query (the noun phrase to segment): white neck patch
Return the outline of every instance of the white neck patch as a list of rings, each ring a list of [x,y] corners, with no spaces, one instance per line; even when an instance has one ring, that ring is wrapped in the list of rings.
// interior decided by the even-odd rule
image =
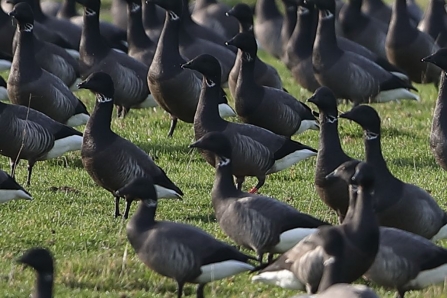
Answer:
[[[34,28],[33,24],[29,23],[26,23],[23,27],[22,31],[27,32],[32,32],[33,30],[33,26]]]
[[[104,96],[105,95],[99,94],[98,93],[97,100],[100,103],[105,103],[109,102],[113,100],[113,98],[109,98]]]
[[[244,60],[249,62],[253,60],[252,56],[249,54],[251,53],[243,52]]]
[[[380,136],[378,135],[380,134],[369,131],[366,131],[365,136],[366,140],[373,140],[378,138]]]
[[[338,120],[338,118],[334,116],[330,115],[326,116],[325,117],[326,122],[331,123],[336,123]]]
[[[210,79],[206,78],[208,79],[205,80],[208,87],[213,87],[217,84],[215,82]]]
[[[328,10],[324,10],[324,15],[325,13],[324,18],[324,19],[328,19],[333,17],[333,14]]]
[[[140,10],[141,6],[135,3],[132,3],[131,8],[131,12],[135,13],[136,12],[139,10]]]
[[[157,207],[157,201],[150,199],[145,200],[143,201],[144,203],[147,207],[152,208]]]
[[[93,10],[89,8],[86,8],[85,12],[87,16],[92,16],[96,15],[96,11]]]
[[[231,160],[228,158],[221,156],[220,155],[221,160],[218,164],[219,167],[227,166],[230,162]]]
[[[174,20],[179,20],[179,16],[175,13],[173,11],[169,11],[169,13],[170,19],[176,21]]]

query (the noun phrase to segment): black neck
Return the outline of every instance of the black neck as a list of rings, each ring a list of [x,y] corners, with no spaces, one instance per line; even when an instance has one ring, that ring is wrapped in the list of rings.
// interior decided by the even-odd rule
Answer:
[[[379,9],[383,7],[386,7],[386,4],[381,0],[364,0],[364,5],[369,7],[372,8]]]
[[[53,274],[51,273],[38,273],[36,282],[35,287],[35,294],[32,296],[35,298],[49,298],[53,297]]]
[[[215,0],[196,0],[195,3],[194,10],[198,10],[206,7],[211,4],[215,4],[218,2]]]
[[[32,2],[32,4],[30,4],[33,10],[34,18],[36,21],[41,22],[49,18],[43,13],[43,12],[40,5],[40,0],[32,0],[27,3]]]
[[[33,33],[33,24],[29,23],[25,24],[17,24],[18,36],[16,48],[14,54],[11,72],[20,73],[19,79],[23,81],[28,81],[28,79],[39,77],[42,72],[42,70],[37,64],[35,60],[34,34]]]
[[[381,145],[381,137],[378,133],[376,137],[372,139],[368,139],[368,137],[365,137],[365,142],[364,140],[365,145],[366,161],[371,164],[375,166],[374,167],[383,171],[389,172],[386,163],[382,154]]]
[[[331,55],[342,56],[342,50],[338,46],[335,29],[335,19],[333,15],[330,17],[325,18],[325,13],[321,11],[319,13],[319,20],[314,48],[317,49],[321,56],[327,56]]]
[[[314,41],[315,39],[317,23],[316,21],[317,15],[314,10],[310,10],[306,13],[298,13],[296,25],[292,34],[289,41],[291,48],[299,57],[304,59],[312,55]]]
[[[241,60],[241,64],[240,75],[238,76],[238,80],[236,85],[236,89],[241,88],[242,84],[245,84],[246,86],[250,86],[250,88],[257,88],[258,86],[255,81],[254,76],[255,63],[256,53],[251,53],[245,52],[239,49],[240,50],[237,50],[243,52],[239,55]]]
[[[407,28],[412,27],[410,20],[410,17],[408,11],[406,0],[395,0],[393,10],[391,22],[395,21],[397,26],[398,24],[398,28]]]
[[[319,152],[327,152],[332,155],[333,154],[344,153],[344,152],[341,146],[338,129],[338,119],[337,114],[324,112],[325,111],[320,111],[320,117],[319,115],[320,125],[320,137]]]
[[[144,26],[145,29],[157,28],[161,25],[162,21],[162,20],[159,19],[156,9],[156,5],[152,2],[142,1],[142,10],[143,12],[142,19]]]
[[[260,19],[260,20],[264,20],[276,18],[282,18],[282,14],[279,11],[277,6],[275,2],[275,0],[258,0],[256,4],[255,11],[256,17]]]
[[[318,290],[319,293],[329,288],[330,286],[341,283],[347,282],[343,279],[344,273],[346,270],[345,266],[344,261],[341,256],[336,256],[331,264],[325,266]]]
[[[11,22],[13,22],[11,17],[7,14],[4,11],[1,7],[0,5],[0,25],[2,25],[6,23],[7,22],[9,22],[11,25]]]
[[[81,40],[80,45],[80,51],[81,59],[86,56],[100,58],[107,54],[110,49],[103,41],[100,31],[99,18],[99,12],[93,13],[93,11],[87,8],[84,8],[83,20],[84,24],[82,30]]]
[[[284,45],[287,43],[293,32],[296,24],[297,22],[297,7],[295,6],[286,5],[286,8],[281,32],[281,36],[282,42]]]
[[[251,22],[247,22],[243,21],[242,22],[238,20],[239,22],[239,32],[242,33],[252,33],[254,35],[253,19]]]
[[[68,19],[70,18],[78,15],[76,8],[76,2],[73,0],[64,0],[60,9],[57,16]]]
[[[439,31],[434,28],[439,28],[443,26],[442,24],[444,24],[445,20],[444,21],[445,16],[444,1],[436,0],[431,0],[423,18],[422,22],[426,23],[427,26],[429,26],[429,31],[430,35],[433,32],[430,32],[432,29],[434,34],[439,34]]]
[[[347,4],[351,11],[359,12],[357,13],[360,14],[361,14],[362,0],[349,0]]]
[[[133,3],[129,3],[127,9],[128,13],[127,32],[127,40],[129,49],[135,48],[146,49],[152,47],[154,43],[152,42],[146,34],[143,26],[142,17],[142,11],[141,6]]]
[[[232,163],[231,159],[222,159],[216,156],[216,173],[214,182],[212,190],[212,194],[213,200],[216,198],[220,200],[234,196],[241,193],[236,187],[233,180],[232,169]]]
[[[377,221],[373,206],[372,189],[366,189],[362,187],[358,187],[357,192],[357,198],[355,204],[355,210],[352,214],[351,220],[349,226],[351,232],[361,234],[365,234],[370,231],[373,230],[373,231],[378,230]],[[350,204],[351,207],[351,201]]]
[[[154,61],[169,61],[169,63],[174,63],[180,65],[184,63],[184,61],[179,52],[179,32],[181,23],[179,19],[175,20],[171,20],[169,13],[170,12],[166,12],[165,22],[158,42],[156,51],[154,57]]]
[[[148,206],[148,205],[145,201],[141,201],[139,204],[138,208],[135,213],[131,220],[134,224],[134,225],[140,229],[143,229],[151,227],[156,222],[155,219],[156,212],[157,206],[155,205]]]
[[[219,99],[222,95],[221,93],[220,82],[210,82],[204,77],[202,80],[202,87],[194,119],[194,123],[209,124],[213,125],[214,128],[224,127],[226,122],[220,116],[218,107],[219,103]]]
[[[97,102],[89,120],[86,126],[86,132],[91,134],[95,134],[103,136],[104,135],[108,135],[112,133],[111,128],[111,122],[113,107],[113,101],[101,103],[97,101],[103,101],[104,96],[100,94],[96,94],[96,98]],[[104,139],[103,137],[98,139]]]

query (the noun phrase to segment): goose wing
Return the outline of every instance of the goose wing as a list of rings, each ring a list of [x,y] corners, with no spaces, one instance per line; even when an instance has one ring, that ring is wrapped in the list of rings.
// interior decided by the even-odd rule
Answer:
[[[22,148],[20,154],[22,156],[26,159],[31,159],[38,160],[42,157],[53,148],[54,144],[54,137],[49,131],[39,124],[32,121],[17,119],[17,125],[18,131],[23,133],[21,139],[20,137],[15,141],[21,141]]]

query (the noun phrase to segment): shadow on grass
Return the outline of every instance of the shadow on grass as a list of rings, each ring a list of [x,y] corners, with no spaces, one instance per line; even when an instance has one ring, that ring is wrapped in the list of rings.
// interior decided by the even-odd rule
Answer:
[[[207,214],[203,214],[189,215],[184,218],[185,220],[190,221],[199,221],[205,223],[214,223],[216,222],[216,218],[214,213],[211,213]]]

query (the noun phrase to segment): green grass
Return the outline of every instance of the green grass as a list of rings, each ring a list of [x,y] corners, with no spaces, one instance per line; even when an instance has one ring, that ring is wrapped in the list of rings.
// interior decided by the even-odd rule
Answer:
[[[56,259],[55,297],[176,297],[176,285],[174,281],[153,273],[138,260],[126,239],[125,228],[126,221],[113,218],[114,202],[110,194],[96,185],[84,170],[80,158],[80,153],[76,152],[59,159],[37,163],[29,191],[34,195],[35,201],[17,201],[0,205],[0,291],[2,297],[27,297],[32,291],[34,280],[34,272],[15,263],[15,259],[27,249],[36,246],[44,246],[52,251]],[[166,137],[169,126],[169,117],[160,109],[154,110],[133,110],[124,121],[113,118],[112,129],[142,148],[151,155],[185,193],[184,201],[162,200],[159,205],[158,219],[187,223],[200,227],[221,240],[232,242],[223,233],[216,222],[211,204],[210,195],[215,170],[207,164],[198,153],[187,148],[194,137],[191,124],[180,123],[172,139]],[[432,111],[438,93],[433,86],[418,86],[422,102],[406,102],[374,105],[382,118],[382,133],[383,153],[392,172],[404,181],[414,183],[430,191],[442,207],[447,210],[444,184],[447,175],[435,162],[428,145]],[[261,192],[266,195],[273,196],[317,217],[335,223],[336,215],[324,205],[316,194],[313,183],[315,158],[311,158],[285,171],[269,176]],[[242,274],[236,277],[210,283],[206,289],[206,297],[291,297],[295,292],[250,282],[249,274]],[[363,160],[364,152],[361,128],[357,125],[341,118],[339,125],[343,148],[349,155]],[[305,100],[310,94],[298,87],[287,70],[281,63],[261,53],[263,59],[277,68],[287,89],[300,100]],[[446,297],[443,285],[416,292],[409,292],[406,297]],[[313,130],[294,138],[317,149],[318,145],[318,133]],[[89,92],[82,91],[77,94],[92,111],[95,99]],[[17,180],[23,184],[26,179],[26,163],[22,162],[18,167]],[[382,297],[393,297],[395,292],[374,288]],[[9,171],[8,160],[0,156],[0,164],[4,170]],[[187,296],[195,295],[195,288],[188,284],[185,289]],[[52,187],[59,187],[69,186],[74,191],[53,191]],[[248,179],[244,188],[254,187],[255,179]],[[349,110],[350,106],[342,105],[340,111]]]

